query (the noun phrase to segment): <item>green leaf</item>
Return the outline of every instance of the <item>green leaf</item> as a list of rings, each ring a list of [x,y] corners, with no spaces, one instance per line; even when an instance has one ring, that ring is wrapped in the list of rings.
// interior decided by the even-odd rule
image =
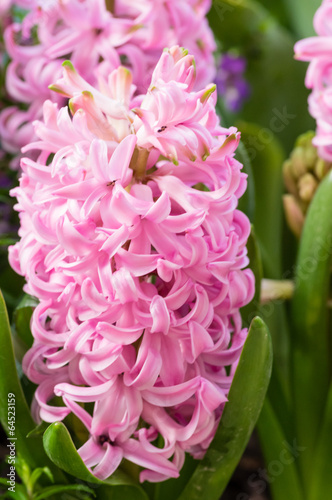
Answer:
[[[96,495],[94,491],[90,488],[84,485],[54,485],[44,489],[35,496],[34,495],[33,500],[43,500],[57,494],[71,492],[80,492],[87,493],[95,497]]]
[[[247,189],[239,201],[238,209],[244,212],[248,217],[251,221],[254,220],[255,210],[255,187],[253,174],[250,159],[246,149],[242,141],[240,141],[238,148],[236,152],[236,159],[242,163],[243,167],[242,171],[247,174]]]
[[[5,304],[2,294],[0,293],[0,378],[1,382],[0,387],[0,417],[1,423],[6,432],[9,437],[15,437],[15,447],[24,460],[28,463],[31,468],[48,465],[49,462],[43,450],[41,440],[39,445],[31,446],[26,437],[29,432],[36,427],[32,418],[21,387],[17,373],[12,344],[9,322]],[[11,405],[15,404],[15,425],[8,420],[9,414],[8,410],[9,400]],[[60,472],[54,471],[55,477],[64,478]]]
[[[309,500],[323,499],[326,495],[326,491],[332,491],[331,457],[332,429],[332,383],[330,387],[324,418],[319,436],[318,444],[315,451],[315,459],[312,464],[313,471],[311,484],[309,486]]]
[[[14,312],[13,319],[15,330],[18,336],[24,343],[27,348],[31,347],[33,342],[33,338],[31,333],[30,324],[31,317],[34,309],[39,302],[32,296],[26,294],[21,301],[17,307]]]
[[[274,500],[283,500],[287,498],[294,500],[303,500],[305,497],[302,490],[296,462],[301,451],[297,444],[295,439],[288,441],[273,410],[268,398],[266,398],[258,422],[258,429],[261,445],[264,455],[268,479]]]
[[[255,148],[255,140],[261,129],[258,125],[250,123],[242,122],[239,125],[243,142],[250,157],[255,187],[255,216],[253,222],[255,228],[255,232],[259,241],[262,252],[263,263],[265,272],[263,276],[273,279],[279,279],[281,274],[281,245],[282,213],[282,201],[281,197],[283,189],[282,178],[282,166],[284,158],[284,154],[279,142],[271,132],[270,141],[262,147]]]
[[[102,482],[93,475],[87,468],[78,453],[75,447],[71,437],[67,429],[63,423],[59,422],[55,422],[47,428],[43,436],[43,442],[44,448],[48,456],[52,461],[56,465],[63,470],[79,479],[83,480],[89,483],[101,484]]]
[[[262,407],[270,378],[272,362],[272,350],[270,336],[265,324],[260,318],[255,318],[252,323],[240,359],[228,397],[229,401],[226,403],[218,430],[204,458],[198,466],[178,500],[201,500],[205,498],[209,500],[218,500],[225,488],[235,468],[241,457],[255,425]]]
[[[255,216],[253,222],[264,268],[264,277],[274,279],[282,279],[282,226],[283,218],[282,195],[283,190],[282,177],[282,166],[284,158],[284,154],[279,142],[272,132],[270,131],[269,140],[263,147],[255,142],[260,133],[261,129],[257,124],[242,122],[239,125],[243,140],[251,159],[252,170],[255,184]],[[289,338],[284,305],[280,303],[268,303],[261,306],[258,313],[266,323],[271,333],[273,344],[274,359],[275,363],[272,377],[277,372],[285,393],[289,394]]]
[[[245,146],[242,140],[239,143],[235,156],[238,161],[244,165],[242,170],[247,176],[247,187],[246,191],[242,196],[239,201],[238,209],[244,212],[249,218],[252,221],[254,217],[255,209],[255,187],[252,172],[251,162]],[[219,116],[224,127],[229,127],[233,126],[233,118],[230,113],[226,108],[222,99],[218,99],[216,107]]]
[[[53,463],[66,472],[79,479],[91,484],[101,485],[97,496],[102,491],[102,498],[106,500],[116,498],[130,500],[147,500],[147,497],[143,489],[133,480],[119,469],[109,478],[105,481],[98,480],[87,468],[78,453],[67,429],[63,423],[59,422],[55,422],[48,427],[43,436],[43,442],[46,453]]]
[[[251,233],[248,240],[247,244],[248,256],[250,261],[249,268],[253,271],[255,278],[255,294],[251,302],[246,306],[241,309],[241,315],[243,320],[244,326],[248,327],[253,319],[257,314],[259,308],[260,302],[260,295],[261,281],[263,277],[263,271],[260,252],[255,233],[254,227],[251,225]]]
[[[7,490],[6,493],[0,496],[1,499],[25,500],[29,500],[29,498],[23,485],[17,484],[15,486],[15,492]],[[7,483],[7,489],[8,487],[9,486]]]
[[[0,246],[9,247],[7,246],[11,245],[15,244],[17,240],[9,236],[3,235],[1,236],[0,237]]]
[[[280,26],[276,20],[261,4],[253,0],[214,0],[213,5],[208,17],[215,36],[224,50],[236,49],[239,53],[245,56],[248,62],[246,77],[251,87],[251,96],[244,104],[240,114],[241,118],[249,122],[258,122],[261,126],[260,133],[256,139],[258,147],[264,147],[269,140],[270,132],[274,133],[286,147],[287,153],[291,150],[297,136],[315,126],[307,110],[306,102],[308,94],[304,84],[306,65],[294,60],[294,45],[295,39],[284,27]],[[294,1],[286,0],[290,4]]]
[[[34,490],[35,486],[39,479],[42,475],[46,475],[48,479],[51,483],[54,483],[54,479],[52,474],[49,468],[48,467],[44,467],[42,468],[38,468],[34,470],[30,476],[28,483],[28,490],[32,492]]]
[[[27,438],[33,438],[37,437],[37,438],[41,437],[49,426],[49,423],[42,421],[41,423],[37,425],[36,427],[27,434]]]
[[[329,382],[329,368],[331,361],[329,353],[328,324],[328,315],[327,304],[330,286],[332,247],[332,171],[324,179],[317,190],[309,208],[302,234],[296,267],[295,280],[295,288],[292,311],[293,328],[292,337],[292,352],[293,398],[295,413],[295,422],[299,444],[308,448],[300,457],[303,481],[309,483],[313,472],[312,462],[319,432],[322,424],[322,417],[328,392]]]
[[[9,266],[8,261],[7,251],[3,253],[0,247],[0,288],[6,300],[7,305],[10,310],[9,312],[16,308],[21,298],[21,291],[25,282],[24,278],[15,273]]]

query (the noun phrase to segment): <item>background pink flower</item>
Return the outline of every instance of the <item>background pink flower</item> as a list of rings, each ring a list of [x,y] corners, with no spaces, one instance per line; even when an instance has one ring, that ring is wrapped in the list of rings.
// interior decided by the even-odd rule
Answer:
[[[332,161],[332,80],[331,76],[332,60],[332,0],[324,0],[321,6],[317,11],[314,18],[314,26],[318,36],[305,39],[298,42],[295,46],[295,55],[297,59],[310,62],[306,77],[306,86],[312,90],[309,100],[309,110],[312,116],[316,119],[317,125],[316,137],[313,140],[313,144],[318,148],[319,156],[328,161]]]
[[[15,122],[18,133],[21,127],[25,128],[25,135],[15,134],[11,143],[7,140],[14,135],[6,131],[8,117],[0,115],[0,138],[4,137],[3,146],[9,152],[19,152],[20,148],[32,140],[34,136],[31,120],[41,118],[42,103],[47,99],[65,104],[65,100],[57,98],[47,87],[61,74],[61,63],[69,57],[81,75],[91,83],[96,84],[100,75],[105,77],[121,64],[131,69],[137,93],[146,92],[150,82],[152,72],[164,48],[174,45],[186,46],[195,57],[199,76],[196,82],[196,88],[201,88],[213,79],[215,74],[213,55],[215,43],[205,16],[210,7],[210,0],[199,1],[177,0],[141,0],[134,2],[120,0],[115,2],[115,11],[111,13],[107,9],[104,0],[50,0],[46,2],[23,0],[19,4],[30,10],[22,23],[12,23],[5,31],[5,46],[11,60],[7,71],[6,84],[8,94],[14,102],[24,103],[28,109],[26,116],[16,107],[17,113],[10,126]]]

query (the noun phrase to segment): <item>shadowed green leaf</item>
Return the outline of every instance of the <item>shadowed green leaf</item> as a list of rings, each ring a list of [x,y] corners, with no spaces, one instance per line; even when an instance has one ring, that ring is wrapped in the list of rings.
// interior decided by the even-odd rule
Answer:
[[[0,378],[1,382],[0,387],[0,417],[1,423],[9,437],[16,437],[15,445],[19,453],[32,469],[42,466],[49,466],[49,461],[44,452],[41,440],[32,447],[26,436],[31,430],[35,428],[35,423],[32,418],[23,393],[18,377],[13,350],[9,322],[5,304],[2,294],[0,293]],[[55,478],[63,480],[62,472],[55,469],[52,472]],[[11,414],[9,412],[9,407],[14,407]],[[16,417],[11,422],[7,417]]]
[[[273,410],[268,398],[266,398],[258,422],[258,430],[262,449],[264,454],[268,477],[271,479],[270,484],[274,499],[284,499],[289,498],[293,500],[302,500],[305,498],[301,487],[300,480],[296,463],[302,448],[298,448],[296,441],[292,440],[288,442],[277,417]]]
[[[225,488],[235,468],[241,457],[255,425],[262,407],[270,378],[272,362],[272,350],[270,336],[265,324],[260,318],[255,318],[252,323],[240,359],[228,397],[229,401],[226,403],[218,430],[204,458],[197,467],[193,475],[178,500],[218,500]]]
[[[30,322],[32,313],[38,302],[35,298],[28,295],[25,295],[15,310],[13,316],[13,321],[16,333],[18,336],[24,343],[27,348],[32,347],[33,339],[30,328]]]
[[[308,211],[301,238],[295,274],[295,288],[292,311],[293,328],[292,337],[293,400],[295,411],[295,420],[298,442],[307,449],[300,457],[303,481],[310,483],[313,471],[312,462],[317,443],[318,435],[321,425],[328,392],[331,361],[329,353],[328,324],[328,314],[327,303],[329,294],[332,250],[332,172],[330,172],[321,183],[315,194]]]
[[[247,174],[247,187],[246,191],[239,200],[238,209],[244,212],[252,222],[254,220],[255,210],[255,187],[253,174],[250,159],[246,149],[242,141],[239,142],[238,148],[236,152],[236,159],[242,163],[243,167],[242,171]]]
[[[247,244],[248,256],[250,261],[249,268],[253,271],[255,278],[255,294],[251,302],[247,305],[241,309],[241,314],[243,321],[244,326],[248,327],[255,316],[257,315],[259,307],[260,301],[260,295],[261,281],[263,277],[263,272],[260,251],[257,241],[255,233],[254,226],[251,226],[251,233],[248,240]]]
[[[313,470],[311,483],[309,487],[309,500],[323,499],[325,496],[327,491],[332,491],[331,456],[332,430],[332,383],[330,386],[328,398],[324,416],[323,424],[322,424],[319,436],[318,444],[315,451],[315,459],[312,465]]]
[[[62,493],[73,492],[82,493],[87,493],[89,494],[88,498],[95,497],[95,492],[90,488],[84,485],[56,485],[44,489],[39,493],[33,497],[33,500],[43,500],[49,498],[54,495]]]

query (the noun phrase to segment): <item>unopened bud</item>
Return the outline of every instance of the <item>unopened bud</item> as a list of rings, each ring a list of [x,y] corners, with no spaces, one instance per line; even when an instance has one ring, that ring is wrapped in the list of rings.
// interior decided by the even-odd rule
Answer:
[[[298,183],[299,191],[299,195],[301,199],[302,200],[309,203],[311,200],[318,186],[318,182],[314,176],[310,173],[306,173],[300,178]]]
[[[293,174],[296,179],[300,178],[303,174],[305,174],[307,170],[305,160],[305,152],[303,148],[301,147],[296,147],[293,151],[291,155],[292,166],[292,170]]]
[[[300,236],[306,212],[317,188],[320,182],[332,167],[332,163],[328,163],[322,159],[318,157],[317,148],[311,143],[316,134],[311,131],[298,137],[296,141],[294,150],[291,154],[289,159],[284,162],[283,169],[283,176],[286,189],[291,195],[284,198],[284,206],[289,227],[296,236]]]
[[[283,198],[284,209],[287,223],[289,227],[295,236],[299,238],[301,234],[304,222],[304,215],[302,209],[294,196],[290,194],[285,194]]]
[[[314,170],[314,172],[316,176],[319,180],[322,180],[331,168],[331,164],[320,158],[318,158]]]
[[[287,191],[295,195],[297,195],[298,190],[297,186],[297,182],[295,178],[294,177],[292,169],[292,161],[293,160],[289,159],[284,162],[283,169],[284,182],[286,187]]]

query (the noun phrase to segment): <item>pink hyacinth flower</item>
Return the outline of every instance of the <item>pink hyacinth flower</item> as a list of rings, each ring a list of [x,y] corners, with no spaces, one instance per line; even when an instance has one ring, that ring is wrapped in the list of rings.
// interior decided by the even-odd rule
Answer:
[[[306,86],[312,90],[309,100],[309,110],[312,116],[316,119],[317,125],[316,137],[313,140],[313,144],[318,147],[319,155],[327,161],[332,161],[332,106],[331,102],[332,82],[331,74],[332,58],[332,0],[324,0],[321,6],[317,11],[314,18],[314,26],[318,36],[305,39],[296,43],[295,48],[295,55],[297,59],[310,62],[306,77]]]
[[[239,140],[237,129],[222,129],[216,115],[212,85],[195,92],[194,59],[178,46],[164,52],[155,69],[146,95],[135,98],[131,72],[121,66],[93,87],[70,64],[65,62],[62,77],[51,87],[70,98],[68,110],[48,100],[44,105],[44,120],[35,123],[36,141],[24,149],[39,152],[37,161],[25,157],[21,163],[23,173],[18,187],[13,190],[20,216],[20,241],[10,249],[11,266],[26,278],[25,290],[39,299],[31,324],[34,342],[23,361],[24,372],[38,385],[33,404],[35,420],[58,421],[73,412],[85,426],[90,437],[78,451],[87,466],[98,478],[105,479],[126,459],[141,467],[140,480],[157,481],[178,476],[187,452],[199,459],[203,456],[215,434],[247,332],[242,326],[239,309],[253,299],[254,277],[248,266],[246,243],[251,229],[247,217],[237,209],[238,199],[246,189],[246,177],[234,156]],[[55,395],[62,399],[63,406],[54,406],[49,402]],[[161,435],[164,446],[157,447],[155,441]]]

